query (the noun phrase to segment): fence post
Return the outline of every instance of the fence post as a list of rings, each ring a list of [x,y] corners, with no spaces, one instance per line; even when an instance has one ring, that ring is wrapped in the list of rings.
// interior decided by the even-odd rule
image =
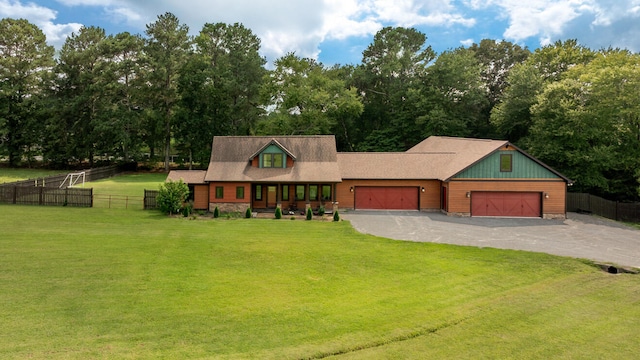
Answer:
[[[44,202],[44,187],[37,187],[35,188],[39,189],[39,205],[42,206]]]
[[[93,188],[90,188],[90,206],[92,209],[93,205]]]

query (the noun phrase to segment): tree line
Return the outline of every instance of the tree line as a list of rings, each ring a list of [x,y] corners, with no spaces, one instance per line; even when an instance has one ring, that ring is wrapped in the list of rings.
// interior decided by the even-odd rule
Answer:
[[[560,41],[532,51],[509,42],[486,39],[477,44],[436,53],[427,42],[427,36],[413,28],[387,27],[379,31],[365,50],[360,64],[326,66],[314,60],[289,53],[276,60],[270,70],[260,53],[260,39],[242,24],[206,23],[196,37],[172,13],[165,13],[146,26],[144,37],[126,32],[108,36],[100,27],[88,26],[69,36],[56,56],[40,28],[23,19],[0,19],[0,154],[14,167],[40,157],[51,167],[65,167],[104,156],[127,160],[139,160],[142,153],[163,159],[167,170],[172,153],[205,166],[209,161],[211,140],[214,135],[294,135],[335,134],[339,151],[404,151],[430,135],[507,139],[575,181],[573,189],[623,201],[640,198],[640,55],[616,48],[593,50],[579,44],[576,40]]]

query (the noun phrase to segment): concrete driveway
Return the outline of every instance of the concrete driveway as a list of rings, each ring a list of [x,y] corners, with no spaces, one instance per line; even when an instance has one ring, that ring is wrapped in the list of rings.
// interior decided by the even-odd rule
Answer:
[[[592,216],[573,213],[569,213],[566,220],[525,219],[521,218],[470,218],[452,217],[439,213],[431,213],[395,211],[354,211],[341,213],[342,218],[350,221],[355,229],[363,233],[394,239],[422,242],[428,242],[542,252],[556,255],[590,259],[601,262],[613,263],[619,265],[640,268],[640,231],[616,222]]]

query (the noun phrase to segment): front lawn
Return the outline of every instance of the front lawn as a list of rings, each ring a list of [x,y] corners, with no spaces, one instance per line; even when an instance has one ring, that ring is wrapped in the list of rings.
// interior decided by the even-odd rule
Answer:
[[[158,212],[0,205],[0,330],[0,359],[170,358],[277,359],[334,358],[635,358],[637,354],[637,321],[640,317],[640,278],[636,275],[609,275],[581,261],[537,253],[397,241],[359,234],[346,223],[260,219],[192,220],[162,216]]]

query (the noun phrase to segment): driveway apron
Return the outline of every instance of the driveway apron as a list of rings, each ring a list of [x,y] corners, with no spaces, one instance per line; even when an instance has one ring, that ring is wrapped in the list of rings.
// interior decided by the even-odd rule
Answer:
[[[582,258],[624,266],[640,268],[640,231],[616,222],[592,216],[573,213],[569,213],[566,220],[551,220],[536,218],[498,218],[452,217],[439,213],[426,213],[414,211],[354,211],[341,214],[344,219],[349,221],[358,232],[399,240],[426,242],[530,251],[577,258]]]

